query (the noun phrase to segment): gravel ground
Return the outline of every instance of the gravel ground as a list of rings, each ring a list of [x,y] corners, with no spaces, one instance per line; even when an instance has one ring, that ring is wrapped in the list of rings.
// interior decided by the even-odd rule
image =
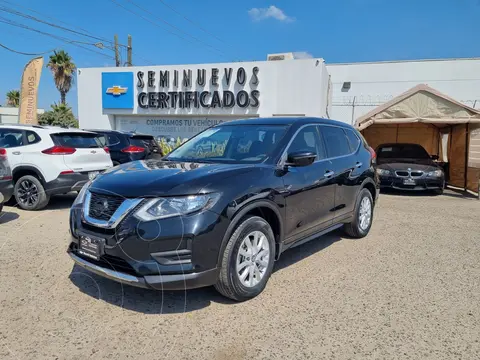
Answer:
[[[211,288],[180,292],[161,293],[124,286],[88,273],[74,265],[65,252],[68,235],[68,208],[73,200],[72,196],[59,197],[44,211],[32,213],[8,207],[0,219],[0,359],[7,359],[211,359],[215,360],[264,359],[480,359],[480,235],[479,228],[480,202],[449,193],[443,196],[405,196],[398,194],[381,195],[370,236],[361,240],[351,240],[337,232],[284,253],[263,295],[244,303],[233,303],[221,297]]]

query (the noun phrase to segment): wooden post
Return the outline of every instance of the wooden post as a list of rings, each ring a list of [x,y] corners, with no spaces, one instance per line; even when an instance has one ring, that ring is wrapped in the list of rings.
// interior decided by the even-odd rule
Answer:
[[[114,37],[114,43],[115,57],[115,61],[116,67],[120,67],[120,61],[119,50],[118,35],[115,34]]]
[[[127,52],[127,66],[133,66],[132,63],[132,39],[131,35],[128,35]]]

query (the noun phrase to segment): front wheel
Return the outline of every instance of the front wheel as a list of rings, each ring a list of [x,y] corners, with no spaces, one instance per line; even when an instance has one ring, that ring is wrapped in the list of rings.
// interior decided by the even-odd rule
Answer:
[[[25,210],[39,210],[44,208],[48,204],[49,200],[49,195],[45,193],[45,190],[41,182],[35,177],[30,175],[26,175],[17,180],[15,184],[14,191],[14,195],[17,203],[19,207]]]
[[[275,253],[275,240],[273,232],[269,224],[263,218],[256,216],[251,216],[243,219],[231,236],[224,251],[221,263],[221,269],[218,281],[214,287],[223,295],[237,301],[244,301],[253,298],[262,292],[272,272],[274,263]]]
[[[344,229],[347,234],[352,237],[357,238],[362,238],[366,236],[370,230],[372,224],[373,216],[374,205],[372,195],[368,189],[364,188],[360,192],[357,197],[356,205],[354,213],[354,218],[352,222],[344,225]]]

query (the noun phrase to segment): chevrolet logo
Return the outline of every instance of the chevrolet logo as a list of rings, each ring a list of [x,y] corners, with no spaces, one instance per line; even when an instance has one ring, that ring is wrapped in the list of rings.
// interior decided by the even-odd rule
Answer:
[[[128,88],[116,85],[108,88],[107,88],[106,92],[107,94],[111,94],[115,96],[118,96],[127,92]]]

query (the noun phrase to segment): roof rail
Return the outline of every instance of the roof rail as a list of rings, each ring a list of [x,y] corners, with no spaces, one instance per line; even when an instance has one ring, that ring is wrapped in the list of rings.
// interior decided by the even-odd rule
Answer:
[[[34,124],[27,124],[9,123],[0,123],[0,126],[6,126],[23,127],[29,127],[45,129],[45,126]]]

